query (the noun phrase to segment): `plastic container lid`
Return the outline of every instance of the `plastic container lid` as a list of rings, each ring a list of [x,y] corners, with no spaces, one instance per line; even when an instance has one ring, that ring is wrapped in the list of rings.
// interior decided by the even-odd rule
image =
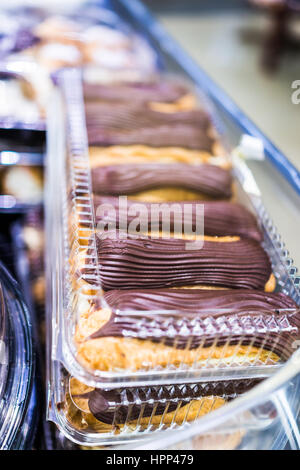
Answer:
[[[23,301],[18,285],[13,279],[4,266],[0,263],[0,450],[13,449],[22,449],[26,447],[27,438],[28,420],[33,413],[27,413],[29,405],[32,401],[32,390],[34,374],[34,367],[35,359],[33,351],[31,328],[28,311]]]

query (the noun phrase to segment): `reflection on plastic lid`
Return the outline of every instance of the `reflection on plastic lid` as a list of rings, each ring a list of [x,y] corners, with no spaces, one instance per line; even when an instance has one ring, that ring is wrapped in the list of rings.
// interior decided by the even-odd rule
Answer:
[[[15,206],[17,202],[15,198],[13,196],[9,195],[1,195],[0,198],[0,208],[7,208],[5,209],[11,208]]]
[[[4,165],[10,165],[18,163],[19,159],[19,155],[17,152],[7,151],[2,151],[0,154],[0,163]]]
[[[6,346],[4,341],[2,340],[0,340],[0,366],[2,365],[6,365],[7,363]]]

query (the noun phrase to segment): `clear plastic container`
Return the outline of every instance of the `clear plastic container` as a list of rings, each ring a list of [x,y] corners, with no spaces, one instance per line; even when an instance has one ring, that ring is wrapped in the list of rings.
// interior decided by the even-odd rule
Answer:
[[[300,437],[298,425],[299,413],[299,353],[295,353],[286,365],[272,377],[261,381],[241,381],[225,383],[186,385],[188,386],[144,387],[139,389],[99,391],[101,395],[111,399],[109,411],[114,412],[116,421],[121,406],[126,406],[127,418],[122,426],[111,426],[91,418],[91,413],[87,414],[85,401],[78,401],[78,394],[70,398],[70,377],[59,363],[52,363],[51,390],[51,406],[48,411],[48,418],[56,424],[66,440],[65,445],[70,446],[70,442],[76,443],[84,448],[96,447],[100,449],[110,446],[123,450],[144,449],[202,450],[217,449],[244,449],[277,450],[287,448],[300,449]],[[206,397],[206,404],[202,403],[202,410],[206,407],[206,413],[193,414],[193,407],[197,401],[196,396],[200,389],[208,391],[214,390],[215,396]],[[194,396],[194,401],[186,396],[186,407],[181,401],[185,392]],[[167,389],[173,396],[173,400],[166,400],[163,391]],[[217,403],[222,399],[226,402],[218,408]],[[162,407],[161,414],[157,416],[158,406]],[[149,409],[145,412],[146,407],[153,409],[149,418]],[[167,409],[174,412],[171,419]],[[175,403],[178,411],[171,408]],[[144,400],[151,393],[151,399]],[[138,408],[139,416],[135,416]]]
[[[170,429],[174,432],[190,426],[193,422],[230,402],[245,393],[261,380],[244,380],[212,382],[185,385],[126,388],[109,390],[95,389],[85,386],[69,375],[59,362],[52,362],[51,369],[49,397],[51,404],[48,410],[48,418],[55,423],[66,438],[75,443],[88,447],[95,446],[120,445],[127,442],[134,443],[165,432]],[[248,426],[265,425],[268,418],[262,413],[255,420],[249,421]]]
[[[24,303],[17,284],[11,277],[7,270],[0,263],[1,301],[1,335],[0,339],[1,351],[1,360],[0,369],[1,379],[0,402],[0,446],[1,450],[14,449],[23,449],[32,444],[32,439],[29,435],[28,430],[34,434],[36,422],[36,395],[32,392],[35,364],[32,346],[31,327],[27,309]]]
[[[76,276],[85,255],[83,246],[95,228],[91,191],[91,179],[82,91],[81,73],[75,69],[64,72],[61,81],[64,99],[55,91],[49,115],[49,133],[47,163],[46,218],[47,246],[47,304],[50,338],[48,342],[48,416],[70,440],[84,446],[100,446],[130,441],[130,448],[196,448],[190,439],[199,436],[198,448],[217,448],[219,444],[214,439],[217,434],[221,436],[221,446],[236,448],[284,448],[288,440],[292,448],[299,446],[299,434],[296,421],[298,414],[298,355],[291,356],[299,345],[299,309],[279,312],[275,310],[269,315],[260,315],[237,323],[236,337],[225,319],[217,324],[209,322],[201,325],[203,343],[212,334],[216,341],[223,341],[223,352],[234,340],[237,347],[247,335],[252,337],[252,345],[263,336],[266,342],[271,338],[277,343],[270,349],[275,351],[279,344],[281,361],[259,361],[259,355],[265,342],[259,344],[257,357],[239,363],[213,362],[208,359],[204,364],[196,361],[188,366],[184,363],[155,368],[147,366],[141,370],[122,369],[110,371],[85,367],[78,358],[74,335],[82,310],[88,300],[102,299],[103,294],[96,267],[91,263],[95,273],[93,286],[84,284],[85,279]],[[270,200],[275,192],[280,194],[278,209],[294,220],[299,214],[299,198],[294,189],[299,190],[299,174],[278,151],[192,61],[188,59],[138,1],[109,2],[134,28],[145,33],[160,51],[169,71],[191,80],[209,100],[216,117],[215,124],[225,135],[230,153],[236,147],[244,133],[260,138],[263,143],[266,160],[245,163],[241,158],[235,158],[234,163],[238,200],[257,215],[264,236],[263,246],[271,260],[278,290],[290,296],[298,305],[300,297],[297,271],[262,201],[271,209]],[[251,391],[203,417],[196,424],[182,423],[182,428],[170,433],[159,424],[157,429],[142,429],[137,422],[132,428],[128,426],[120,433],[95,432],[91,428],[79,429],[68,418],[65,407],[70,375],[86,385],[100,390],[130,387],[157,387],[174,384],[212,383],[216,381],[255,380],[270,377]],[[97,252],[92,244],[91,259],[97,259]],[[144,312],[134,312],[133,318],[140,320]],[[158,321],[164,312],[156,312]],[[79,409],[76,398],[71,402]],[[156,442],[154,438],[156,431],[159,435]],[[283,233],[289,238],[283,224]],[[299,227],[294,229],[299,234]]]
[[[173,337],[190,336],[198,340],[199,350],[213,338],[216,345],[222,344],[221,360],[215,363],[208,354],[204,361],[196,354],[186,362],[185,355],[189,353],[189,343],[183,351],[183,360],[174,365],[171,360],[164,366],[155,367],[145,365],[138,370],[131,369],[107,370],[88,370],[78,359],[74,335],[83,307],[94,301],[102,302],[105,309],[97,260],[98,256],[95,239],[96,227],[91,196],[91,180],[82,96],[80,71],[73,70],[64,72],[62,80],[65,96],[63,118],[57,119],[57,102],[49,132],[50,147],[54,139],[60,148],[54,147],[48,156],[48,191],[47,198],[49,250],[48,265],[52,294],[52,299],[56,299],[50,308],[53,316],[52,358],[62,362],[70,373],[85,383],[97,387],[138,386],[146,384],[182,383],[186,381],[193,382],[201,377],[204,381],[209,379],[241,377],[262,377],[270,375],[288,359],[294,350],[294,343],[299,336],[298,325],[299,312],[297,308],[266,314],[262,312],[252,317],[246,313],[238,320],[234,312],[228,316],[220,311],[220,318],[216,322],[209,317],[188,324],[176,310],[167,321],[167,331],[160,341],[156,336],[155,341],[164,344],[175,325],[186,328],[183,333],[173,333]],[[264,234],[263,247],[272,262],[272,270],[276,280],[277,291],[282,291],[299,304],[299,278],[286,250],[262,203],[259,190],[250,171],[244,162],[236,158],[234,164],[236,179],[236,198],[256,214]],[[250,359],[251,348],[241,363],[237,360],[230,364],[226,360],[226,351],[231,344],[242,345],[248,338],[248,345],[258,345],[257,357]],[[271,353],[265,362],[260,360],[260,354],[269,340],[273,343],[266,348],[271,352],[277,351],[282,361],[274,361]],[[153,331],[159,328],[167,312],[153,312]],[[147,319],[144,312],[135,311],[127,313],[143,326]],[[145,329],[125,334],[141,340],[151,338]],[[89,259],[88,274],[82,272],[82,264],[85,259]],[[86,244],[90,238],[89,256],[86,256]],[[61,157],[54,160],[53,154],[58,152]],[[59,236],[59,244],[52,233]]]
[[[146,450],[275,450],[291,449],[300,450],[299,413],[299,383],[300,378],[299,369],[299,350],[283,368],[272,377],[267,379],[247,393],[221,408],[204,417],[187,427],[174,433],[166,431],[162,436],[154,436],[147,442],[125,446],[117,447],[121,450],[131,449]]]

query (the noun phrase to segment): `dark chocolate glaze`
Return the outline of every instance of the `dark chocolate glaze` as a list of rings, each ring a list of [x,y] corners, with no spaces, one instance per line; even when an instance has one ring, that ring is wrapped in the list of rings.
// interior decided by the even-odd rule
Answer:
[[[263,316],[266,321],[275,315],[283,321],[287,312],[293,313],[290,320],[292,326],[297,326],[295,333],[299,334],[298,330],[300,319],[294,318],[295,312],[299,313],[297,305],[292,299],[281,293],[267,293],[259,291],[239,290],[205,290],[171,289],[149,290],[130,290],[126,291],[114,290],[105,293],[105,299],[112,311],[111,319],[96,332],[91,335],[92,339],[102,337],[130,337],[162,342],[167,345],[180,349],[185,348],[192,349],[200,346],[205,347],[211,346],[218,336],[218,345],[225,344],[226,338],[231,337],[230,344],[236,344],[242,339],[243,344],[248,344],[251,337],[255,345],[260,346],[263,342],[266,349],[272,349],[274,342],[278,341],[275,330],[269,338],[267,333],[260,335],[259,327],[262,323],[256,319]],[[253,326],[253,321],[248,321],[251,317],[256,320],[258,331],[250,331],[247,339],[247,335],[241,333],[240,327],[246,320],[249,331]],[[223,334],[216,333],[222,320]],[[210,322],[210,327],[207,326],[208,318]],[[98,304],[94,308],[101,308]]]
[[[97,84],[84,83],[83,88],[85,101],[93,101],[97,100],[101,101],[118,102],[138,103],[149,102],[175,102],[190,91],[183,85],[175,81],[168,81],[157,81],[145,83],[141,82],[137,83],[117,84],[113,85]]]
[[[84,93],[86,101],[86,116],[89,145],[117,145],[144,144],[156,147],[163,146],[178,146],[212,152],[214,139],[208,135],[208,129],[211,121],[209,115],[201,109],[167,113],[154,110],[149,107],[149,102],[153,101],[162,102],[173,102],[187,93],[187,88],[175,82],[158,82],[154,83],[139,83],[109,86],[84,84]]]
[[[205,164],[198,165],[178,164],[161,164],[129,164],[97,167],[92,170],[92,179],[93,191],[97,193],[113,195],[129,195],[141,191],[157,188],[172,186],[193,190],[214,198],[229,198],[232,194],[231,190],[232,178],[230,171],[224,169],[213,165]]]
[[[182,233],[184,233],[183,220],[184,208],[190,207],[189,211],[185,211],[184,219],[186,224],[191,230],[195,232],[197,223],[197,208],[200,204],[204,209],[204,234],[212,236],[232,236],[236,235],[245,238],[252,238],[259,241],[262,241],[262,233],[258,226],[255,216],[242,205],[225,201],[200,201],[174,201],[162,204],[164,207],[168,207],[170,211],[170,231],[176,232],[176,227],[180,224]],[[100,221],[103,224],[115,224],[116,228],[120,228],[119,222],[127,220],[127,228],[134,219],[139,216],[141,220],[141,227],[148,227],[148,230],[162,230],[163,224],[162,212],[159,213],[157,220],[151,219],[151,208],[157,207],[157,204],[149,203],[142,203],[148,212],[146,214],[138,208],[140,203],[129,199],[127,201],[127,208],[119,205],[119,198],[110,196],[101,196],[94,194],[93,198],[97,225]],[[111,210],[107,210],[110,205]],[[104,206],[107,208],[104,212]]]
[[[282,293],[267,293],[258,291],[240,290],[207,290],[197,289],[193,290],[171,289],[149,290],[140,290],[124,291],[116,290],[105,293],[105,299],[112,311],[109,321],[97,331],[91,335],[90,339],[105,337],[118,337],[135,338],[157,342],[180,349],[194,349],[199,347],[222,346],[226,344],[235,345],[248,345],[276,353],[281,359],[288,359],[294,350],[293,342],[299,337],[300,319],[299,308],[293,300]],[[96,309],[102,306],[95,304]]]
[[[135,237],[125,233],[126,239],[121,238],[121,232],[116,234],[107,231],[104,237],[99,235],[96,239],[102,285],[105,290],[116,289],[160,288],[190,285],[208,285],[232,288],[263,289],[271,274],[271,266],[268,256],[257,241],[249,239],[242,239],[230,242],[204,241],[201,250],[195,242],[172,238],[162,238],[152,239],[140,236]],[[89,267],[83,267],[83,274],[89,274]]]
[[[213,149],[214,139],[210,137],[206,131],[196,126],[183,123],[171,123],[155,127],[145,127],[137,129],[128,130],[114,129],[109,129],[97,126],[87,127],[89,145],[107,146],[112,145],[129,145],[142,144],[157,147],[176,146],[185,148],[201,150],[213,153]]]
[[[86,104],[86,121],[89,132],[106,129],[109,131],[116,130],[128,131],[146,128],[155,128],[166,125],[171,125],[182,124],[189,125],[207,131],[210,125],[210,119],[207,113],[202,110],[183,111],[170,113],[161,112],[153,110],[144,105],[128,104],[123,104],[119,105],[108,103],[100,103],[95,102]]]
[[[192,401],[204,397],[221,397],[228,401],[249,390],[261,380],[244,380],[240,381],[179,385],[125,389],[107,390],[96,389],[82,396],[88,398],[88,404],[90,411],[96,419],[107,424],[120,425],[137,419],[140,417],[146,418],[147,417],[161,415],[179,409]],[[213,406],[213,398],[211,402]]]
[[[269,293],[261,291],[250,291],[245,289],[235,290],[174,289],[161,289],[157,290],[147,289],[142,290],[112,290],[105,293],[104,298],[113,311],[129,312],[134,311],[156,311],[163,310],[178,311],[184,314],[190,314],[191,317],[199,316],[204,317],[207,315],[216,318],[225,314],[243,315],[257,312],[272,313],[276,310],[297,308],[297,304],[289,297],[282,293]]]

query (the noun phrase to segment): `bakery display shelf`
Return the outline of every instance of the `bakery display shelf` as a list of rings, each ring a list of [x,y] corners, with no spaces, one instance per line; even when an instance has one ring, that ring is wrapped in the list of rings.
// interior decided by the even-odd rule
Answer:
[[[28,204],[18,203],[16,199],[13,196],[9,195],[1,195],[0,198],[0,213],[25,213],[29,210],[35,208],[41,208],[43,204]]]
[[[21,130],[31,132],[40,132],[45,133],[45,125],[44,123],[36,122],[25,122],[20,120],[16,120],[13,118],[7,117],[3,117],[0,121],[0,129],[7,130]]]
[[[43,153],[33,152],[21,152],[10,150],[0,150],[0,165],[3,166],[19,165],[26,166],[43,166],[44,155]]]

